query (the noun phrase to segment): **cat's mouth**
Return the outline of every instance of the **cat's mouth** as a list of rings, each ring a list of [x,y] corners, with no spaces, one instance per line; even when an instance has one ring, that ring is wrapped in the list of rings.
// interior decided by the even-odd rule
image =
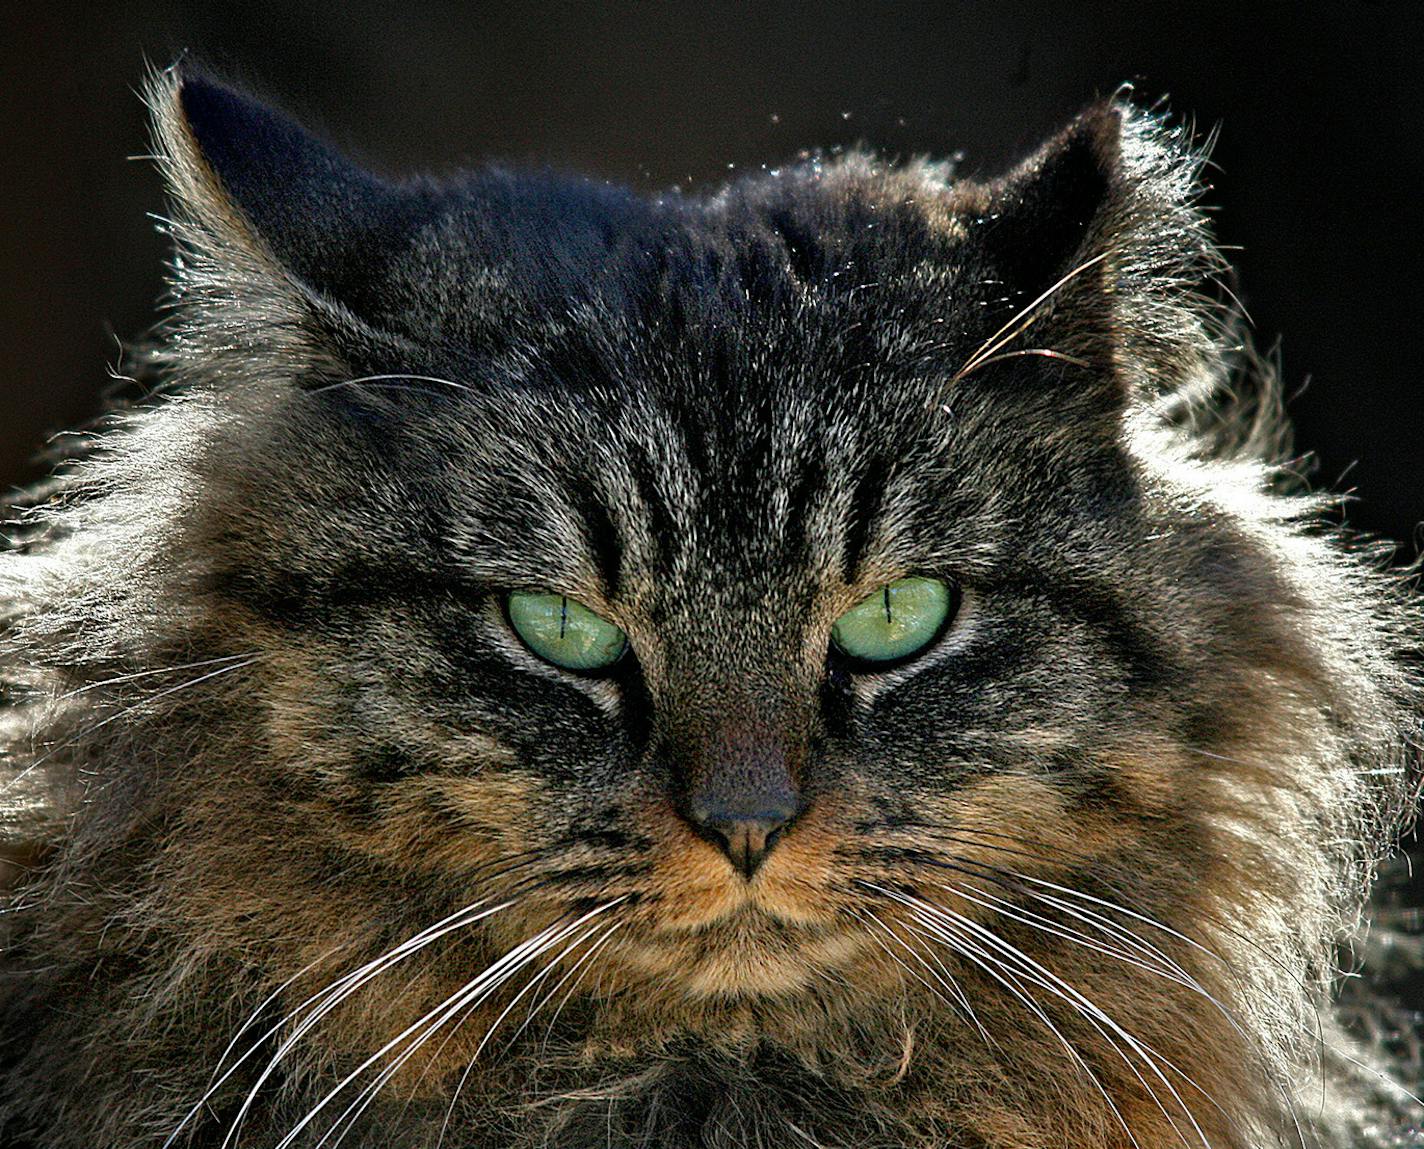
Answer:
[[[835,970],[844,970],[863,954],[865,939],[863,932],[835,910],[825,888],[808,880],[805,871],[790,865],[768,868],[750,882],[729,874],[698,889],[695,896],[660,899],[650,907],[636,941],[628,947],[629,964],[638,972],[665,980],[693,997],[764,997],[798,993]]]
[[[849,966],[863,951],[863,939],[839,923],[808,923],[789,920],[756,904],[750,897],[736,909],[702,925],[656,929],[625,949],[624,958],[636,972],[671,981],[691,996],[728,997],[783,995],[800,991],[831,970]]]
[[[771,947],[802,943],[807,938],[824,936],[842,931],[845,923],[829,908],[823,898],[811,901],[801,891],[738,881],[686,893],[680,899],[662,898],[650,902],[642,919],[646,934],[660,941],[678,942],[699,938],[704,946],[760,944]]]

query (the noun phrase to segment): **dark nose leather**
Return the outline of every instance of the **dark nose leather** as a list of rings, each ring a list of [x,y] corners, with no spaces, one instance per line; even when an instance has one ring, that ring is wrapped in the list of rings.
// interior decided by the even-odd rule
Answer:
[[[801,812],[803,804],[797,783],[805,743],[795,724],[774,714],[758,713],[758,701],[732,690],[715,700],[720,713],[697,724],[683,735],[673,753],[681,768],[683,786],[676,805],[699,835],[719,847],[742,877],[751,880],[790,822]]]
[[[754,816],[737,815],[715,810],[704,812],[694,808],[691,812],[691,819],[707,837],[721,848],[736,869],[747,879],[751,879],[780,837],[782,829],[795,817],[796,810],[788,803],[763,810]]]

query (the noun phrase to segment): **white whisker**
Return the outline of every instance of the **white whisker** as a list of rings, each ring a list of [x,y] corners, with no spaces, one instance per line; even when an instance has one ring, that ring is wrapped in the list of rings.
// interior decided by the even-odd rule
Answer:
[[[1142,1149],[1124,1116],[1100,1079],[1075,1047],[1049,1017],[1040,1004],[1022,987],[1022,983],[1013,972],[962,935],[947,929],[943,926],[915,915],[915,920],[923,929],[906,926],[926,940],[948,944],[951,949],[1000,984],[1034,1016],[1062,1046],[1072,1062],[1100,1094],[1134,1149]]]
[[[532,1005],[526,1017],[517,1030],[511,1035],[510,1042],[515,1041],[532,1024],[539,1012],[543,1010],[563,986],[576,976],[578,972],[603,946],[612,936],[628,923],[620,921],[615,921],[602,929],[600,936],[573,964],[542,998]],[[565,955],[561,954],[549,967],[555,968]],[[572,950],[576,944],[582,944],[582,938],[568,948]]]
[[[594,917],[621,903],[627,897],[621,897],[589,911],[570,924],[552,925],[518,945],[494,962],[484,971],[388,1041],[330,1089],[277,1144],[275,1149],[288,1149],[304,1129],[355,1080],[398,1048],[399,1053],[336,1119],[316,1145],[316,1149],[327,1144],[343,1125],[349,1130],[385,1085],[429,1039],[455,1017],[480,1004],[520,970],[562,941]],[[337,1141],[346,1134],[343,1130],[337,1137]]]
[[[1064,352],[1046,348],[1032,348],[999,353],[980,360],[974,366],[975,370],[994,363],[1022,357],[1035,357],[1053,359],[1069,363],[1080,368],[1087,368],[1091,366],[1087,361]]]
[[[366,384],[402,381],[434,383],[464,392],[472,391],[470,387],[444,378],[415,374],[392,373],[370,375],[326,384],[312,389],[307,394],[315,395],[339,388],[366,385]],[[424,390],[416,388],[404,388],[410,390]]]
[[[1196,981],[1183,973],[1154,963],[1112,947],[1089,936],[976,887],[962,884],[940,884],[943,888],[1004,917],[1032,927],[1163,978],[1211,998]]]
[[[155,676],[202,668],[241,659],[251,659],[259,655],[260,651],[248,651],[238,654],[218,657],[184,664],[180,664],[135,672],[93,682],[60,694],[53,698],[54,702],[64,701],[93,690]]]
[[[340,1113],[315,1146],[319,1149],[329,1142],[338,1146],[387,1084],[422,1047],[452,1019],[475,1008],[520,970],[534,961],[549,946],[557,943],[558,931],[551,926],[510,951],[461,989],[428,1012],[337,1084],[277,1146],[284,1149],[309,1121],[360,1075],[389,1053],[396,1054]]]
[[[351,996],[379,975],[450,932],[465,928],[514,905],[512,899],[486,908],[481,901],[463,908],[340,978],[293,1009],[259,1038],[249,1049],[209,1090],[183,1120],[185,1125],[240,1066],[245,1061],[288,1024],[306,1011],[292,1032],[288,1034],[246,1095],[222,1143],[222,1149],[233,1144],[260,1091],[285,1058],[313,1028]],[[164,1147],[170,1145],[183,1127],[181,1123]]]
[[[575,993],[589,971],[593,968],[592,959],[612,938],[614,934],[627,923],[617,921],[608,932],[595,943],[574,968],[581,964],[584,968],[577,975],[556,1006],[546,1026],[541,1042],[541,1049],[546,1051],[548,1042],[551,1038],[555,1026],[563,1010]],[[558,986],[550,993],[557,992]]]
[[[986,931],[978,935],[994,949],[1014,960],[1018,977],[1066,1002],[1092,1026],[1114,1051],[1157,1106],[1184,1144],[1186,1140],[1170,1114],[1159,1099],[1155,1089],[1149,1084],[1123,1050],[1121,1042],[1125,1042],[1151,1068],[1156,1069],[1150,1059],[1135,1048],[1129,1036],[1111,1021],[1105,1013],[1089,1003],[1087,1008],[1070,993],[1066,993],[1055,982],[1061,980],[1046,971],[1041,973],[1033,968],[1035,964],[1014,947]],[[934,924],[922,917],[916,917],[923,924],[929,926]],[[980,956],[987,960],[991,955],[980,949]],[[958,923],[962,926],[969,924],[970,919],[964,919]],[[999,961],[1000,969],[1007,968]],[[960,915],[952,915],[958,921]]]
[[[1255,1039],[1235,1013],[1159,947],[1149,942],[1140,934],[1090,907],[1098,906],[1142,923],[1182,942],[1208,957],[1230,975],[1232,969],[1221,956],[1198,941],[1149,916],[1114,902],[1039,878],[994,866],[985,866],[981,876],[1060,911],[1097,930],[1143,955],[1144,968],[1181,984],[1209,1002],[1248,1046],[1255,1048]],[[1295,1100],[1287,1083],[1275,1078],[1269,1074],[1298,1132],[1298,1142],[1303,1146],[1305,1141]],[[1043,889],[1051,889],[1089,904],[1079,904],[1045,893]],[[1101,952],[1136,965],[1130,955],[1112,952],[1110,947]],[[1063,936],[1082,944],[1090,944],[1071,931]],[[1175,1066],[1167,1064],[1200,1091],[1200,1087]],[[1026,924],[1044,928],[1039,922],[1020,918]],[[1202,1094],[1219,1110],[1221,1106],[1207,1094]],[[993,895],[984,894],[993,901],[1009,905]],[[1323,1035],[1317,1025],[1316,1037],[1323,1042]],[[1021,907],[1017,907],[1020,913],[1037,917]],[[963,893],[965,887],[956,887],[948,887]],[[1013,878],[1016,884],[1007,883],[1006,878]],[[989,908],[1002,912],[997,905]]]
[[[947,998],[936,986],[932,985],[887,948],[883,942],[871,935],[876,944],[899,966],[946,1003],[964,1010],[979,1034],[991,1046],[997,1045],[980,1022],[958,983],[944,966],[936,959],[936,964],[942,972],[938,973],[930,966],[925,956],[914,949],[870,910],[862,908],[856,914],[867,918],[899,945],[906,949],[951,996]]]
[[[1077,265],[1008,320],[978,348],[950,379],[951,383],[957,382],[982,365],[1021,334],[1041,316],[1040,308],[1070,282],[1078,276],[1108,258],[1111,252],[1105,251]]]
[[[155,702],[224,675],[246,668],[258,660],[254,657],[218,669],[147,696],[138,702],[125,707],[54,746],[7,782],[1,793],[17,784],[59,753],[91,736],[99,730],[134,713]]]
[[[340,1115],[317,1143],[318,1147],[327,1143],[348,1119],[356,1120],[380,1087],[404,1064],[408,1054],[419,1048],[424,1038],[434,1033],[467,1005],[477,1003],[484,990],[499,986],[513,972],[529,961],[555,931],[552,925],[505,954],[475,978],[438,1004],[383,1045],[337,1083],[278,1143],[277,1149],[286,1149],[307,1126],[354,1081],[378,1062],[397,1049],[401,1050],[394,1063],[381,1071],[376,1080],[376,1090],[367,1085]]]
[[[1210,1095],[1188,1075],[1154,1049],[1129,1032],[1075,987],[992,931],[962,914],[908,895],[876,887],[880,892],[911,908],[954,923],[959,929],[967,931],[1012,960],[1036,984],[1071,1005],[1101,1032],[1105,1026],[1113,1036],[1102,1033],[1115,1050],[1119,1041],[1139,1058],[1151,1074],[1162,1084],[1188,1121],[1203,1146],[1210,1149],[1210,1143],[1192,1111],[1161,1067],[1169,1068],[1215,1105]],[[1118,1053],[1155,1102],[1170,1125],[1182,1136],[1173,1117],[1120,1048]]]
[[[527,991],[534,989],[546,979],[565,957],[590,937],[603,930],[599,945],[624,923],[615,922],[608,927],[592,926],[572,941],[534,978],[514,997],[490,1026],[471,1057],[452,1094],[435,1148],[441,1149],[460,1096],[484,1048],[505,1018]],[[510,1038],[511,1043],[517,1040],[531,1022],[538,1011],[599,947],[595,943],[549,992],[532,1006],[524,1021]],[[456,1028],[465,1023],[463,1018]]]
[[[1218,954],[1195,939],[1174,929],[1151,917],[1107,900],[1043,879],[1034,877],[1014,871],[1003,871],[1016,879],[1052,890],[1058,893],[1083,900],[1129,917],[1153,928],[1186,944],[1229,969],[1228,963]]]

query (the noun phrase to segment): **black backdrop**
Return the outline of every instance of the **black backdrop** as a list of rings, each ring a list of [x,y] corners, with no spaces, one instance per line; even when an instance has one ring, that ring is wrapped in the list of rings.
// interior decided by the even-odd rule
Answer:
[[[1262,346],[1280,339],[1301,445],[1319,453],[1319,481],[1356,490],[1351,520],[1403,542],[1403,557],[1417,552],[1424,509],[1424,387],[1416,361],[1420,332],[1416,296],[1421,175],[1421,28],[1417,1],[1304,3],[692,4],[564,5],[542,0],[499,6],[446,2],[383,7],[365,0],[278,5],[137,0],[77,7],[31,5],[1,30],[0,341],[0,486],[35,476],[34,454],[47,434],[93,415],[118,338],[138,335],[152,318],[163,249],[144,213],[162,208],[152,165],[125,159],[146,150],[142,110],[134,92],[145,66],[189,48],[299,111],[381,170],[435,168],[492,157],[556,162],[646,187],[714,185],[730,168],[781,160],[803,147],[864,141],[893,154],[963,152],[968,171],[996,170],[1091,98],[1130,80],[1145,99],[1167,96],[1174,111],[1221,130],[1211,196]]]

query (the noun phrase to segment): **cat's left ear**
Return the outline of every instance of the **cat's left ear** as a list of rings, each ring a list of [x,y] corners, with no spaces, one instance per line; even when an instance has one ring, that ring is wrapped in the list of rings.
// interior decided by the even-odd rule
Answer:
[[[420,212],[422,191],[379,179],[277,111],[183,63],[151,78],[147,95],[153,115],[156,154],[172,200],[171,227],[176,245],[173,290],[196,338],[212,330],[216,336],[209,354],[236,341],[253,340],[252,354],[287,350],[314,359],[333,355],[333,331],[360,334],[363,315],[378,308],[384,277],[380,272],[407,242]]]
[[[1188,131],[1117,98],[1093,105],[1008,175],[983,187],[979,216],[985,258],[1009,297],[991,327],[1004,326],[985,348],[1009,337],[994,353],[1047,351],[1087,365],[1123,402],[1131,394],[1157,394],[1175,387],[1202,362],[1210,347],[1215,311],[1204,290],[1220,265],[1204,214],[1196,205],[1203,154],[1192,147]]]

